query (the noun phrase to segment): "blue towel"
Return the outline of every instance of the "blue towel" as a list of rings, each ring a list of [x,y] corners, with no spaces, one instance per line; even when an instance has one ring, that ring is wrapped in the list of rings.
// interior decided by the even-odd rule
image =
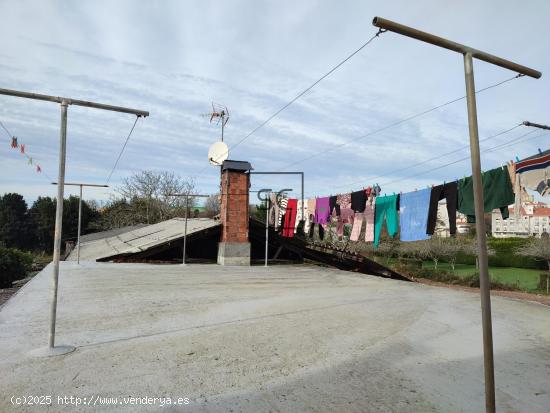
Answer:
[[[427,224],[431,189],[424,189],[418,191],[402,194],[400,196],[400,239],[403,241],[412,241],[425,240],[431,238],[427,234]]]

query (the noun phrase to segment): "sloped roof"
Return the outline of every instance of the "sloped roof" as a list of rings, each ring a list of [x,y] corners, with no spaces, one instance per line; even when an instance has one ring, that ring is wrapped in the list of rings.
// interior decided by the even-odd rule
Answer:
[[[136,224],[138,225],[127,226],[99,232],[96,232],[84,235],[81,236],[81,242],[83,243],[101,239],[115,236],[147,226],[147,224]]]
[[[537,208],[533,210],[533,216],[550,216],[550,208]]]
[[[185,218],[175,218],[158,223],[150,225],[113,236],[81,243],[80,254],[81,261],[104,261],[122,255],[128,255],[140,253],[183,238],[185,229]],[[188,220],[187,234],[189,235],[200,232],[207,229],[219,226],[221,222],[208,218],[196,218]],[[76,250],[69,255],[67,261],[76,261]]]

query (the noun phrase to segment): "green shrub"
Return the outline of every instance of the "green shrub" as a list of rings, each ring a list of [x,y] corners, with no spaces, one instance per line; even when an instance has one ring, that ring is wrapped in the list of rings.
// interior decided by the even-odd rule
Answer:
[[[520,290],[518,286],[514,284],[508,284],[492,280],[490,280],[490,288],[498,290],[507,290],[511,291]],[[479,273],[476,273],[462,277],[465,281],[465,285],[472,287],[479,288],[480,284]]]
[[[414,272],[420,270],[422,267],[423,262],[419,259],[403,257],[399,257],[394,265],[396,267],[397,267],[406,272]]]
[[[515,254],[515,250],[529,242],[529,238],[488,238],[488,246],[492,248],[495,252],[494,256],[488,256],[489,266],[498,267],[511,267],[537,269],[547,269],[546,263],[543,261],[539,261],[532,258],[518,255]],[[476,256],[468,254],[461,253],[458,254],[457,263],[462,264],[475,265],[476,261]]]
[[[12,286],[12,282],[26,277],[31,268],[33,261],[32,255],[29,253],[23,252],[17,249],[0,247],[0,288],[8,288]]]
[[[460,276],[447,271],[424,268],[415,270],[410,268],[402,268],[403,272],[418,278],[422,278],[454,285],[459,285],[477,288],[480,286],[479,274],[477,273],[464,276]],[[515,285],[506,284],[495,281],[491,281],[490,285],[491,289],[504,290],[519,290],[519,288]]]

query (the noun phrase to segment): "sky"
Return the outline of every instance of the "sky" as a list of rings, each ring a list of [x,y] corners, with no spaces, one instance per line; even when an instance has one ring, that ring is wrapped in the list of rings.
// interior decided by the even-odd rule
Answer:
[[[516,157],[521,159],[550,148],[550,133],[532,131],[523,125],[491,139],[525,120],[550,125],[550,50],[549,1],[542,0],[440,1],[272,1],[252,0],[216,1],[98,1],[0,0],[0,87],[92,101],[150,111],[150,117],[140,118],[107,188],[87,189],[83,198],[106,201],[123,179],[141,170],[170,171],[195,181],[197,192],[209,195],[219,190],[219,169],[206,161],[209,146],[220,139],[220,126],[209,122],[212,101],[227,106],[231,117],[224,132],[230,159],[250,161],[256,171],[304,171],[306,197],[350,192],[378,182],[384,193],[405,192],[471,175],[469,156],[466,101],[462,100],[376,133],[379,129],[465,95],[463,60],[459,54],[389,32],[384,33],[267,124],[238,145],[245,136],[373,36],[372,17],[379,16],[447,38],[539,70],[544,74],[540,80],[523,77],[477,94],[477,103],[483,170],[493,169]],[[9,136],[0,129],[0,193],[20,192],[30,205],[38,196],[55,196],[58,168],[60,113],[58,104],[0,95],[0,120],[44,172],[39,174],[10,144]],[[105,183],[135,119],[133,115],[69,106],[66,173],[67,182]],[[479,61],[474,62],[477,90],[514,77],[514,72]],[[301,185],[298,176],[252,176],[252,189],[292,188],[298,198]],[[77,194],[77,188],[66,187],[66,194]],[[510,146],[482,152],[510,142]],[[437,156],[456,150],[451,156]]]

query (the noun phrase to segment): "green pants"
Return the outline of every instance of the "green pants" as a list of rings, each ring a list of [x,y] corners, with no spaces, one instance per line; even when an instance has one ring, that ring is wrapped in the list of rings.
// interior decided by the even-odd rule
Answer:
[[[375,212],[374,245],[377,246],[379,245],[381,230],[385,219],[388,233],[392,237],[396,235],[398,228],[398,216],[397,203],[398,195],[391,195],[389,196],[380,196],[375,199]]]

